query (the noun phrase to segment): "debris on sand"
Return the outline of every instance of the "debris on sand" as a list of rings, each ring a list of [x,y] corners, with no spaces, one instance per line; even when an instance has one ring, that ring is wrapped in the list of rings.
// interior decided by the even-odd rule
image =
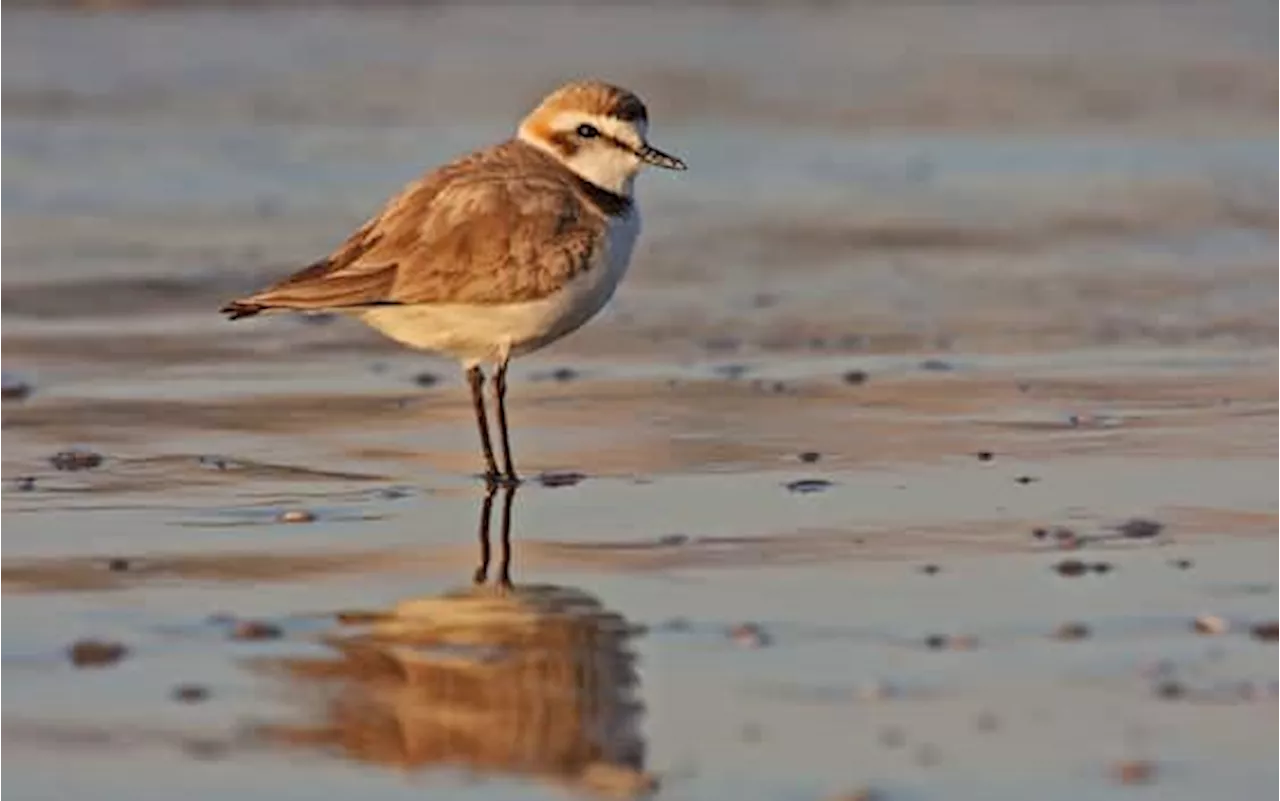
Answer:
[[[1229,622],[1223,618],[1215,615],[1207,614],[1203,614],[1196,617],[1192,623],[1192,629],[1197,633],[1205,635],[1220,635],[1228,632],[1230,628]]]
[[[1115,531],[1123,537],[1131,539],[1149,539],[1158,536],[1162,531],[1164,527],[1160,522],[1144,518],[1135,517],[1127,520],[1115,527]]]
[[[803,463],[814,463],[819,461],[822,457],[821,453],[814,451],[805,451],[798,454],[798,459]]]
[[[283,630],[277,625],[269,622],[256,620],[239,620],[233,626],[229,636],[232,640],[248,641],[277,639],[283,636]]]
[[[1266,642],[1276,642],[1278,633],[1278,625],[1277,621],[1270,621],[1256,624],[1250,628],[1250,633],[1253,639]]]
[[[970,635],[958,635],[932,634],[925,638],[924,643],[926,647],[932,650],[942,650],[965,651],[974,650],[979,644],[977,637]]]
[[[558,472],[544,472],[538,475],[537,480],[542,486],[551,488],[575,486],[587,478],[585,474],[579,472],[569,471],[560,471]]]
[[[207,700],[210,695],[208,688],[200,685],[190,684],[181,684],[172,689],[170,696],[174,701],[191,704],[200,703]]]
[[[128,652],[127,647],[117,642],[104,641],[85,639],[73,643],[67,650],[68,656],[73,665],[79,668],[97,668],[113,665],[125,657]]]
[[[1086,574],[1089,570],[1089,565],[1081,560],[1073,559],[1066,559],[1055,564],[1053,569],[1060,575],[1067,577],[1077,577]]]
[[[300,509],[283,511],[277,517],[277,521],[283,523],[289,523],[293,524],[314,522],[316,518],[312,512]]]
[[[51,464],[56,470],[69,472],[92,469],[101,465],[105,458],[101,454],[91,451],[80,449],[71,449],[55,453],[49,460]]]
[[[1114,780],[1123,785],[1130,785],[1147,784],[1155,779],[1156,769],[1155,764],[1148,760],[1134,759],[1136,760],[1123,760],[1115,763],[1110,770]]]
[[[745,648],[760,648],[771,644],[772,638],[760,625],[752,622],[745,622],[730,627],[726,635],[736,644]]]
[[[823,479],[799,479],[787,483],[784,485],[789,492],[801,494],[808,494],[821,492],[833,486],[833,482]]]
[[[417,373],[413,378],[414,385],[424,388],[428,388],[440,383],[441,379],[439,375],[428,371]]]
[[[1088,626],[1081,622],[1069,622],[1063,624],[1056,629],[1053,636],[1056,639],[1064,641],[1075,641],[1086,639],[1090,634],[1090,630]]]
[[[28,381],[16,375],[6,371],[0,378],[0,397],[6,401],[12,400],[21,401],[30,396],[34,390],[33,385]]]
[[[842,376],[842,380],[845,384],[855,386],[865,384],[870,377],[866,371],[856,369],[847,371]]]

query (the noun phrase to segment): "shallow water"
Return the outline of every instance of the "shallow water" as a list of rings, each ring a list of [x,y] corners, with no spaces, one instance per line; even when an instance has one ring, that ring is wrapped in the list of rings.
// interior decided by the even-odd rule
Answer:
[[[1161,798],[1271,798],[1277,788],[1275,644],[1249,630],[1275,618],[1277,538],[1275,8],[1259,2],[1068,7],[984,2],[957,6],[834,5],[802,9],[346,8],[87,13],[10,9],[4,44],[4,666],[12,679],[4,715],[11,790],[26,798],[402,797],[525,798],[633,794],[655,780],[665,798],[820,798],[871,787],[887,799],[1125,797],[1117,762],[1150,761]],[[648,226],[633,268],[610,310],[576,335],[515,365],[511,403],[517,453],[528,481],[510,502],[513,593],[471,589],[484,507],[468,399],[455,367],[407,353],[350,321],[275,319],[229,324],[212,312],[225,300],[321,255],[418,170],[505,132],[532,97],[584,69],[637,88],[650,104],[655,142],[690,161],[688,174],[647,176],[640,190]],[[128,646],[116,665],[75,669],[66,648],[84,637]],[[56,471],[49,457],[74,446],[104,455],[93,470]],[[280,638],[232,639],[241,618],[279,626]],[[1124,537],[1116,527],[1136,517],[1161,523],[1157,537]],[[501,561],[502,502],[491,509],[493,579]],[[1221,617],[1225,634],[1195,634],[1196,615]],[[179,684],[208,689],[207,701],[174,701]],[[1082,640],[1053,637],[1069,621],[1086,624]],[[1063,560],[1081,560],[1085,575],[1059,575]]]

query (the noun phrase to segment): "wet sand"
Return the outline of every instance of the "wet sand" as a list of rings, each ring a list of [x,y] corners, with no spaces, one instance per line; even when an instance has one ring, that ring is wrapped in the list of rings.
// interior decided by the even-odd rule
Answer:
[[[539,798],[564,797],[982,799],[1129,797],[1140,783],[1163,798],[1271,798],[1276,790],[1277,333],[1274,7],[1241,2],[1201,5],[882,7],[871,3],[787,11],[584,9],[173,10],[149,15],[12,10],[5,40],[3,581],[10,788],[23,798]],[[426,165],[505,133],[512,116],[548,85],[597,62],[650,101],[656,142],[690,161],[687,177],[643,181],[647,234],[615,305],[580,333],[514,366],[511,410],[525,487],[485,502],[466,392],[455,367],[407,353],[348,320],[275,318],[230,325],[212,313],[223,300],[325,252],[389,193]],[[486,585],[474,586],[485,521],[491,531]],[[581,41],[582,32],[623,29],[629,37]],[[507,556],[514,590],[494,588]]]

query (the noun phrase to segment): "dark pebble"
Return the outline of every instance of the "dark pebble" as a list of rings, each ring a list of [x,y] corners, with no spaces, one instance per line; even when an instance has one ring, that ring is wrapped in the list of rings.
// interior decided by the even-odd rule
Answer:
[[[72,644],[68,649],[68,656],[73,665],[80,668],[93,668],[109,666],[119,662],[128,653],[128,649],[121,643],[93,640],[81,640]]]
[[[1187,693],[1187,689],[1181,682],[1174,680],[1166,680],[1157,684],[1155,688],[1155,695],[1164,700],[1177,700],[1185,697]]]
[[[1269,642],[1276,642],[1278,633],[1278,625],[1277,621],[1270,621],[1256,624],[1250,628],[1250,633],[1253,638],[1260,641]]]
[[[798,458],[802,463],[814,463],[820,460],[822,457],[820,453],[815,451],[807,451],[799,453]]]
[[[539,475],[537,480],[542,486],[549,487],[565,487],[577,485],[587,477],[582,473],[570,471],[563,471],[561,472],[545,472]]]
[[[1089,566],[1084,562],[1074,559],[1068,559],[1059,562],[1054,565],[1054,570],[1062,576],[1073,577],[1077,577],[1083,575],[1088,572]]]
[[[730,364],[720,365],[714,368],[713,372],[716,374],[731,380],[735,380],[740,378],[748,372],[749,368],[743,364],[734,363]]]
[[[50,459],[51,466],[60,471],[75,471],[91,469],[100,466],[103,461],[102,455],[91,451],[73,449],[54,454]]]
[[[31,476],[24,476],[15,478],[14,485],[16,490],[26,492],[33,491],[36,487],[36,478]]]
[[[1130,518],[1116,527],[1116,531],[1124,537],[1135,539],[1147,539],[1157,537],[1164,528],[1163,524],[1153,520],[1141,518]]]
[[[550,377],[553,381],[560,382],[569,382],[575,380],[580,377],[580,373],[575,369],[568,367],[559,367],[554,369],[550,373]]]
[[[31,384],[15,376],[5,374],[0,385],[0,397],[4,400],[13,400],[22,401],[29,397],[33,392],[33,388]]]
[[[175,701],[182,703],[187,703],[191,704],[203,702],[209,698],[210,694],[209,690],[205,686],[190,684],[183,684],[174,687],[170,694],[171,698]]]
[[[345,610],[335,613],[334,617],[337,622],[344,625],[366,625],[378,622],[387,619],[386,613],[374,611],[356,610]]]
[[[986,462],[990,461],[994,459],[994,454],[990,451],[984,451],[986,450],[977,452],[976,456],[979,461]]]
[[[440,382],[441,378],[437,374],[430,372],[422,372],[417,374],[412,378],[415,385],[425,388],[434,386]]]
[[[1059,640],[1068,641],[1075,641],[1085,639],[1090,635],[1090,630],[1086,624],[1078,622],[1069,622],[1061,625],[1054,633],[1054,638]]]
[[[1170,560],[1169,564],[1176,569],[1183,570],[1187,570],[1194,566],[1193,560],[1182,558],[1178,559]]]
[[[107,561],[106,565],[108,570],[114,572],[125,572],[129,570],[131,566],[130,560],[123,558],[112,558]]]
[[[938,634],[934,634],[926,637],[924,642],[927,647],[934,650],[941,650],[948,647],[949,639],[946,635]]]
[[[866,383],[869,377],[868,373],[863,370],[851,370],[845,372],[842,377],[844,383],[850,385],[860,385]]]
[[[935,564],[925,564],[919,568],[920,572],[929,575],[934,575],[941,572],[941,567]]]
[[[931,358],[920,362],[918,366],[920,370],[938,372],[948,372],[954,370],[954,365],[947,361],[940,359],[935,359]]]
[[[833,486],[833,482],[823,479],[800,479],[789,482],[785,484],[786,489],[790,492],[802,494],[807,494],[821,492]]]
[[[282,629],[271,622],[250,620],[242,620],[236,622],[230,633],[230,638],[234,640],[242,640],[246,641],[255,640],[277,639],[283,635]]]
[[[1040,478],[1028,475],[1022,475],[1015,478],[1015,482],[1024,485],[1040,481]]]
[[[1109,572],[1114,568],[1109,562],[1095,562],[1090,565],[1090,570],[1095,573],[1104,574]]]

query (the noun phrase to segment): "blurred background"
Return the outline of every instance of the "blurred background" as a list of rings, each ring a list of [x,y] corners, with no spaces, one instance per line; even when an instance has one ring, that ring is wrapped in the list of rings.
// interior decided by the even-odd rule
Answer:
[[[95,318],[111,331],[84,346],[137,360],[139,338],[161,328],[172,359],[245,357],[261,349],[261,336],[210,314],[225,299],[325,254],[412,177],[454,155],[503,138],[546,91],[575,76],[601,77],[635,89],[650,104],[655,142],[688,158],[688,176],[650,175],[640,185],[648,232],[616,308],[563,352],[697,355],[708,345],[749,350],[1013,349],[1204,343],[1271,344],[1275,335],[1276,9],[1264,0],[1091,3],[977,1],[946,3],[369,4],[120,2],[11,3],[4,41],[5,355],[42,360]],[[340,332],[301,332],[336,344],[397,350],[360,326],[343,325]]]

